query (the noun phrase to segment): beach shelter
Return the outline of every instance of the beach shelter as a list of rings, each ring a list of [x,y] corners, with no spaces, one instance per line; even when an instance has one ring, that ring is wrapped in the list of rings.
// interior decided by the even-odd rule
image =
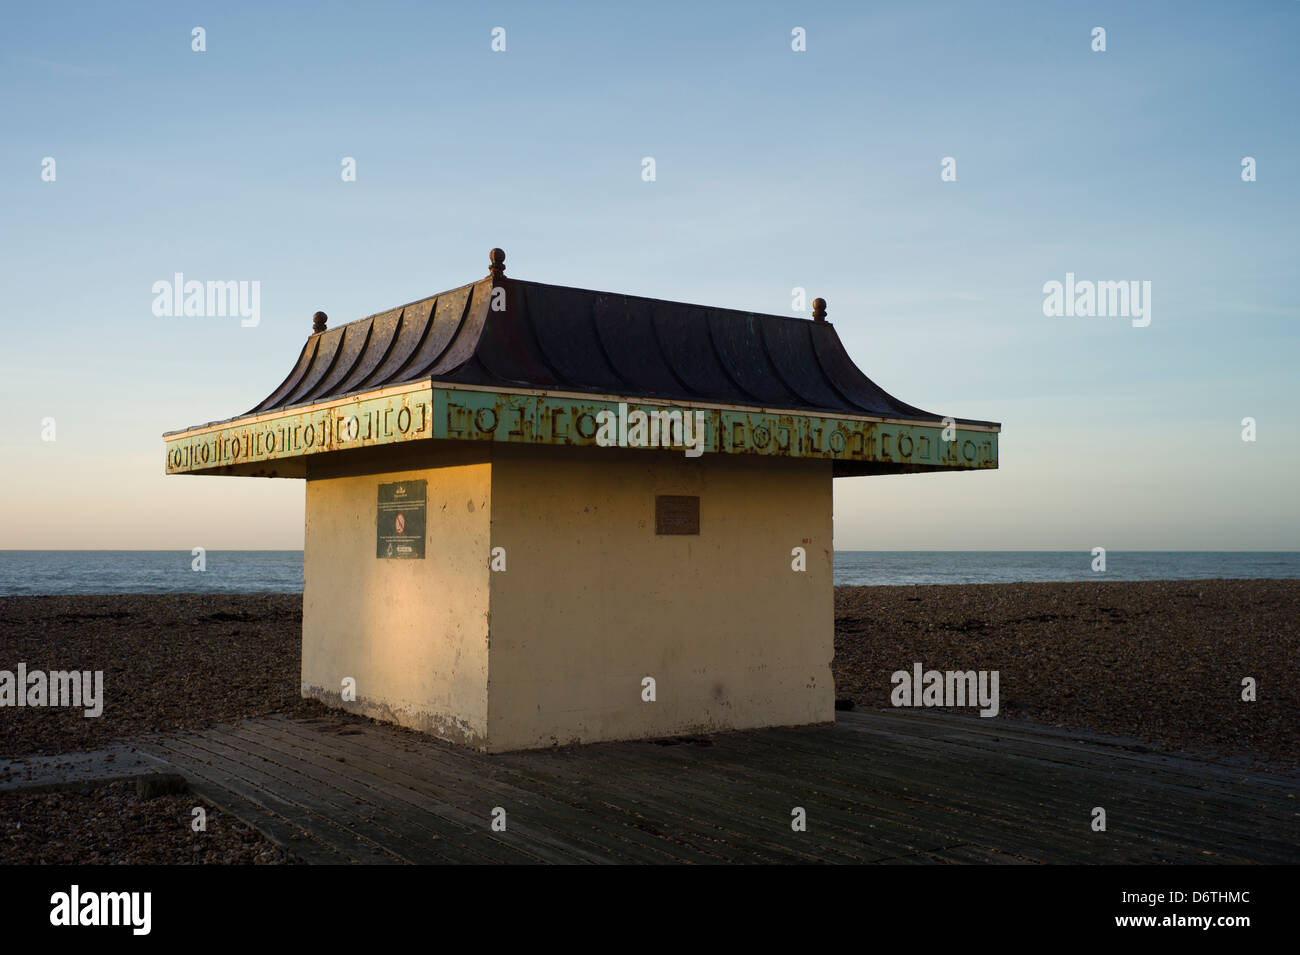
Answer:
[[[301,693],[328,704],[491,752],[606,740],[833,721],[832,479],[845,476],[996,468],[999,424],[935,415],[893,398],[856,368],[817,299],[810,318],[758,314],[507,278],[502,250],[493,249],[486,278],[331,329],[321,312],[288,377],[249,413],[164,435],[167,473],[296,478],[306,481]]]

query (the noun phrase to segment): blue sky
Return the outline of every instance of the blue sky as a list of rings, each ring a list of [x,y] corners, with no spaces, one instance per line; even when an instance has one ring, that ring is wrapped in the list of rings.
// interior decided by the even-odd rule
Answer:
[[[0,354],[0,547],[300,547],[302,483],[228,478],[164,477],[161,432],[245,412],[284,378],[319,308],[336,324],[481,278],[491,246],[505,247],[511,276],[788,315],[795,285],[829,301],[829,316],[862,369],[903,400],[940,413],[1003,422],[998,472],[846,479],[836,483],[837,548],[1300,549],[1297,251],[1300,3],[383,4],[196,4],[26,5],[9,10],[0,40],[3,350]],[[1151,281],[1152,324],[1136,329],[1124,318],[1045,318],[1042,285],[1070,272],[1082,279]],[[244,329],[236,318],[156,318],[151,285],[178,272],[200,280],[259,280],[262,323]],[[1244,416],[1258,419],[1258,441],[1240,440]],[[341,158],[356,158],[357,181],[340,181]],[[940,161],[956,158],[957,181],[940,182]],[[1242,157],[1256,158],[1258,181],[1241,181]],[[655,157],[657,181],[641,181],[642,157]],[[791,51],[793,27],[807,30],[807,52]],[[206,29],[206,53],[190,50],[193,27]],[[489,49],[495,26],[506,28],[506,52]],[[1106,53],[1090,49],[1095,26],[1106,28]],[[41,181],[42,158],[56,159],[57,180]],[[41,441],[43,418],[56,419],[57,441]]]

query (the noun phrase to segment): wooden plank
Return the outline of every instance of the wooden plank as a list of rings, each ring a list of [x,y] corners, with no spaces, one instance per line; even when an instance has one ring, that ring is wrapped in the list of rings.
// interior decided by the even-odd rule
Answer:
[[[452,773],[460,784],[468,786],[480,803],[485,792],[495,801],[507,802],[516,807],[523,806],[530,819],[545,825],[561,839],[580,836],[591,848],[626,857],[630,860],[663,863],[680,861],[714,863],[719,860],[672,841],[645,834],[634,820],[614,820],[590,799],[590,788],[580,779],[565,780],[559,785],[550,787],[557,796],[551,797],[537,779],[521,778],[502,761],[509,757],[471,754],[477,762],[465,768],[457,767]],[[406,754],[417,761],[427,757],[436,760],[442,754],[432,747]],[[361,746],[367,744],[363,737],[358,737]]]
[[[1021,853],[1045,861],[1150,861],[1149,856],[1117,843],[1088,838],[1087,817],[1082,814],[1077,828],[1066,828],[1062,822],[1067,812],[1044,813],[1042,801],[1026,802],[1027,790],[1020,781],[1003,781],[955,758],[923,759],[900,747],[889,762],[863,757],[870,773],[846,768],[841,754],[831,755],[804,745],[793,745],[775,733],[748,741],[752,747],[771,746],[792,775],[821,772],[826,789],[873,804],[892,798],[906,801],[921,828],[930,828],[949,818],[957,826],[956,840],[998,845],[1012,839]]]
[[[379,760],[402,760],[407,770],[383,768],[393,779],[435,795],[444,806],[485,829],[492,806],[509,802],[514,811],[507,809],[508,834],[492,834],[513,840],[521,835],[532,845],[547,846],[564,855],[563,861],[609,862],[612,850],[585,837],[591,822],[573,808],[496,780],[491,757],[476,753],[448,754],[432,739],[427,746],[407,746],[398,752],[371,732],[338,738],[336,746],[344,748],[350,759],[365,760],[377,772]],[[652,855],[647,857],[646,848],[629,841],[618,848],[627,861],[674,861],[674,856],[648,842]],[[276,728],[305,745],[313,742],[305,730],[285,721]],[[462,769],[455,764],[472,757],[480,770]],[[525,822],[519,822],[521,805]]]
[[[1133,809],[1130,814],[1117,816],[1134,824],[1122,834],[1126,842],[1166,842],[1163,851],[1198,859],[1206,847],[1225,854],[1240,846],[1242,841],[1211,843],[1202,831],[1193,845],[1180,838],[1185,832],[1200,833],[1200,818],[1189,805],[1178,806],[1197,818],[1184,823],[1184,829],[1166,824],[1171,805],[1167,794],[1144,795],[1127,782],[1096,773],[1082,773],[1069,767],[1033,767],[1027,776],[1003,775],[993,768],[997,763],[977,754],[940,751],[928,753],[926,759],[915,753],[905,765],[875,764],[873,775],[906,782],[908,788],[952,805],[970,806],[983,813],[1005,818],[1004,807],[1014,807],[1034,818],[1039,828],[1060,831],[1056,823],[1074,811],[1086,823],[1082,830],[1070,829],[1060,832],[1075,848],[1086,852],[1103,843],[1086,828],[1087,807],[1080,804],[1079,792],[1095,792],[1086,802],[1107,807],[1109,821],[1114,822],[1117,809]],[[1131,858],[1133,850],[1120,850],[1114,838],[1108,840],[1120,861],[1150,861],[1149,851]],[[816,753],[804,747],[786,747],[792,758],[818,758]],[[1259,837],[1253,830],[1241,837],[1253,844]],[[1001,768],[1015,767],[1015,760],[1007,759]],[[953,786],[959,779],[968,779],[966,786]],[[992,803],[982,797],[986,794],[997,795]]]
[[[483,828],[450,818],[443,804],[420,793],[418,789],[393,783],[389,774],[376,764],[360,765],[351,760],[343,762],[308,747],[287,742],[260,723],[248,723],[227,729],[223,738],[246,741],[251,749],[275,753],[277,759],[309,776],[315,773],[327,774],[345,797],[373,803],[376,798],[384,800],[379,805],[412,840],[432,841],[437,852],[451,862],[469,864],[514,863],[539,860],[521,856],[513,847],[498,844],[492,839],[476,839]]]
[[[280,762],[277,754],[258,745],[251,745],[223,730],[206,733],[201,743],[209,750],[242,763],[251,772],[261,771],[281,780],[281,787],[291,786],[299,803],[377,847],[405,861],[416,864],[444,864],[452,860],[452,855],[443,852],[444,846],[437,834],[402,812],[396,803],[348,793],[338,785],[343,775],[333,775],[301,762],[297,768]],[[513,849],[501,860],[515,863],[543,861],[543,856]],[[344,767],[335,760],[335,766]]]
[[[342,815],[322,811],[312,794],[273,774],[252,767],[235,756],[230,755],[227,747],[201,736],[193,736],[169,743],[172,751],[186,755],[193,761],[202,761],[221,774],[217,781],[248,799],[258,792],[268,792],[268,807],[316,839],[355,861],[382,864],[393,864],[403,861],[401,857],[387,850],[383,840],[376,842],[363,833],[364,829],[374,831],[378,828],[361,821],[343,821]]]
[[[409,753],[382,748],[376,753],[378,760],[370,758],[369,751],[356,745],[356,737],[330,737],[328,744],[345,756],[346,762],[338,765],[351,766],[359,773],[375,779],[391,791],[406,794],[402,797],[408,804],[410,812],[435,814],[447,827],[439,830],[448,838],[456,837],[467,847],[487,856],[494,862],[521,862],[521,854],[540,861],[543,857],[524,850],[510,834],[493,832],[489,827],[490,815],[479,808],[487,802],[480,797],[472,808],[465,804],[465,793],[450,789],[434,774],[420,774],[394,768],[378,759],[398,759],[410,766]],[[319,734],[303,733],[286,721],[260,727],[264,733],[273,734],[280,746],[305,750],[322,745]],[[563,861],[597,861],[595,857],[585,860],[581,851],[572,851],[561,842],[555,842],[552,847],[562,849]]]
[[[869,824],[843,813],[834,841],[826,838],[826,828],[799,833],[790,830],[791,810],[796,805],[809,803],[806,793],[791,801],[790,791],[775,792],[759,784],[756,770],[733,763],[718,765],[715,752],[691,754],[688,746],[679,760],[653,753],[646,744],[619,744],[628,747],[619,753],[620,764],[656,772],[651,792],[634,795],[639,803],[680,815],[685,805],[695,806],[694,816],[713,825],[719,834],[776,852],[783,861],[796,862],[823,861],[857,864],[899,851],[912,851],[912,847],[894,842],[877,834],[870,834],[880,847],[867,838]],[[669,795],[670,801],[654,798]]]
[[[394,728],[356,721],[305,721],[274,717],[159,744],[158,752],[227,800],[241,802],[258,828],[273,827],[280,842],[300,826],[321,859],[381,861],[367,854],[375,847],[415,861],[681,862],[959,864],[1021,864],[1032,861],[1105,863],[1300,861],[1300,828],[1288,776],[1264,777],[1245,768],[1213,765],[1059,730],[947,713],[885,710],[841,715],[835,726],[782,728],[713,735],[706,746],[626,742],[489,756]],[[491,833],[487,820],[494,804],[508,810],[508,833]],[[790,808],[798,804],[808,810],[808,832],[789,831]],[[1091,832],[1089,809],[1096,804],[1107,809],[1109,832]]]
[[[282,801],[266,791],[247,786],[205,763],[194,759],[187,750],[172,745],[173,740],[149,744],[157,747],[156,754],[168,757],[181,769],[196,793],[261,832],[278,845],[306,862],[314,864],[351,864],[359,860],[337,850],[329,840],[321,840],[293,822],[277,810]]]
[[[1231,797],[1203,792],[1183,773],[1174,778],[1177,784],[1167,786],[1164,778],[1154,783],[1146,777],[1125,772],[1124,776],[1051,762],[1048,766],[1039,765],[1032,756],[963,747],[961,757],[974,756],[990,766],[1001,765],[1013,769],[1019,764],[1033,764],[1028,778],[1016,781],[1017,789],[1026,786],[1043,796],[1067,795],[1070,806],[1076,803],[1075,793],[1089,787],[1103,790],[1097,801],[1108,799],[1146,837],[1165,838],[1174,843],[1195,848],[1197,853],[1206,848],[1216,852],[1231,852],[1244,843],[1251,845],[1262,860],[1283,861],[1295,858],[1295,845],[1300,835],[1293,818],[1288,820],[1259,809],[1260,795],[1240,786]],[[1171,806],[1185,818],[1171,823]],[[1182,836],[1192,832],[1197,837],[1189,841]],[[949,754],[943,758],[954,760],[957,754]]]
[[[673,838],[707,854],[711,862],[787,863],[816,861],[818,857],[777,845],[760,833],[737,821],[735,812],[728,814],[708,810],[714,804],[697,788],[675,786],[662,772],[638,786],[640,767],[631,763],[625,753],[610,754],[608,764],[602,764],[603,774],[585,775],[590,768],[580,760],[575,764],[567,764],[575,785],[580,786],[586,798],[594,801],[614,816],[621,817],[623,825],[637,826],[661,834],[661,838]],[[547,753],[513,761],[516,772],[527,772],[525,767],[542,763],[562,765],[566,754]],[[532,776],[543,785],[549,780],[544,776]]]
[[[1074,766],[1096,754],[1109,761],[1108,768],[1115,769],[1118,760],[1160,775],[1164,771],[1218,785],[1225,792],[1230,793],[1245,779],[1264,789],[1274,789],[1282,795],[1300,788],[1300,773],[1281,768],[1266,771],[1256,764],[1247,765],[1238,760],[1212,760],[1191,754],[1159,750],[1140,740],[1037,725],[1002,717],[986,719],[968,715],[916,709],[901,708],[838,713],[836,725],[852,732],[887,733],[891,727],[905,738],[927,737],[938,740],[964,743],[981,739],[994,742],[1003,740],[1042,744],[1044,748],[1058,747],[1065,752],[1061,761]]]
[[[1009,865],[1026,865],[1035,864],[1030,860],[988,847],[967,844],[947,847],[932,851],[931,855],[946,862]]]

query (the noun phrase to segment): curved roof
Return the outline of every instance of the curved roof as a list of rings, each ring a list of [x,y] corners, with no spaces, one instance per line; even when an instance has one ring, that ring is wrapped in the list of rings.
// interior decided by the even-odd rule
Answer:
[[[655,399],[938,421],[944,417],[907,404],[885,392],[855,366],[830,322],[754,313],[544,284],[498,276],[311,335],[286,380],[248,414],[263,413],[419,380],[510,389],[522,388]],[[955,418],[965,424],[993,424]]]

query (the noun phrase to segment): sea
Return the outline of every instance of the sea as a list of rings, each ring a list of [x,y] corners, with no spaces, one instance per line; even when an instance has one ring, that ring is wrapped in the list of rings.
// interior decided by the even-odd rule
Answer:
[[[968,551],[835,551],[834,578],[835,585],[897,585],[1240,578],[1300,578],[1300,552],[1106,552],[1104,571],[1093,571],[1094,556],[1089,552],[1027,551],[972,552]],[[0,551],[0,596],[27,595],[210,593],[301,593],[303,589],[303,551],[206,551],[201,571],[190,551],[20,551]]]

